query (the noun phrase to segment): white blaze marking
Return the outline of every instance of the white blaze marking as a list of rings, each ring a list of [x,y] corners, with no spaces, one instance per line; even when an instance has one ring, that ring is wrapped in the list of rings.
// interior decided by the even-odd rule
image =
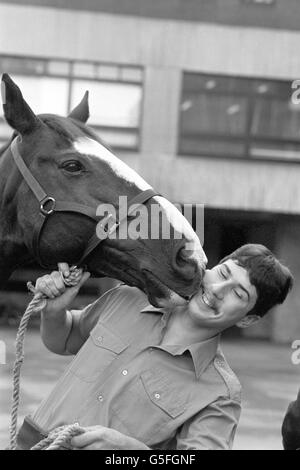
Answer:
[[[151,189],[151,186],[131,168],[107,149],[103,145],[88,137],[84,137],[75,141],[72,149],[88,158],[96,159],[101,161],[107,163],[116,175],[133,184],[142,191]],[[207,262],[207,259],[199,239],[197,235],[188,221],[175,206],[164,197],[156,196],[155,199],[161,206],[169,223],[178,233],[182,233],[184,237],[188,240],[188,244],[187,248],[193,252],[192,258],[193,257],[202,269]]]
[[[187,241],[186,249],[192,252],[191,257],[195,259],[198,263],[199,267],[203,269],[204,265],[206,265],[208,260],[202,247],[199,239],[197,235],[189,222],[177,208],[170,202],[166,199],[162,197],[157,197],[156,199],[164,210],[167,219],[172,227],[179,233],[183,234]]]
[[[81,138],[74,142],[73,145],[75,151],[89,158],[93,158],[105,162],[109,165],[116,175],[131,183],[133,183],[142,191],[149,189],[151,189],[151,186],[131,168],[107,149],[101,144],[97,142],[92,139],[85,137],[87,138]]]

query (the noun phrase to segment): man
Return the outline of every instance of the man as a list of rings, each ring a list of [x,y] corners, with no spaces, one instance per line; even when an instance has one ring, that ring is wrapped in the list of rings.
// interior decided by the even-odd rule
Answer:
[[[282,426],[283,445],[285,450],[300,450],[300,390],[296,401],[290,404]]]
[[[52,351],[59,354],[78,354],[49,397],[45,399],[35,414],[26,420],[19,435],[19,447],[27,448],[35,443],[51,430],[61,425],[77,422],[86,429],[85,433],[72,439],[73,448],[86,450],[95,449],[231,449],[240,415],[240,384],[228,365],[220,349],[219,340],[221,332],[234,325],[244,328],[254,324],[274,306],[284,301],[292,285],[292,277],[288,269],[281,264],[268,249],[260,245],[245,245],[237,250],[212,269],[205,272],[202,289],[185,306],[175,307],[170,310],[155,308],[148,304],[146,296],[136,288],[121,286],[113,289],[82,311],[65,311],[89,275],[85,273],[79,287],[66,289],[62,281],[61,273],[55,272],[37,281],[37,287],[51,299],[42,315],[41,332],[44,343]],[[68,266],[64,265],[60,267],[68,271]]]

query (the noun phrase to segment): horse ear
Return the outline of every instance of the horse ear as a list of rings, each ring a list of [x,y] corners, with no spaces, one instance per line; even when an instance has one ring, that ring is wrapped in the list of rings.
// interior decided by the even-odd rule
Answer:
[[[7,73],[2,75],[1,88],[2,101],[3,103],[4,116],[8,124],[15,130],[22,135],[32,132],[41,122],[31,109],[24,99],[19,88],[10,77]]]
[[[90,114],[89,109],[89,93],[87,90],[83,98],[79,104],[72,110],[68,117],[75,119],[84,123],[86,123],[89,118]]]

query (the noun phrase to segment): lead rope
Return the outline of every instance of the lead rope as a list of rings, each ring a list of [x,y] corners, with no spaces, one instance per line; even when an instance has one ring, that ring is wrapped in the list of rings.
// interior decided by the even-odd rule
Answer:
[[[32,451],[39,450],[39,451],[44,450],[59,450],[68,449],[69,441],[74,437],[85,432],[84,428],[81,428],[78,424],[70,425],[59,427],[50,432],[48,436],[33,447],[31,449]]]
[[[9,450],[17,450],[17,430],[18,414],[20,398],[20,382],[21,370],[24,359],[24,347],[25,337],[31,315],[41,312],[46,307],[47,297],[36,289],[32,283],[28,281],[27,285],[28,289],[34,296],[32,300],[29,304],[21,320],[18,330],[16,340],[16,357],[13,369],[13,388],[11,414],[10,437],[10,443]],[[74,436],[83,432],[82,428],[77,425],[71,425],[58,428],[49,434],[48,438],[44,439],[41,443],[34,447],[33,450],[45,450],[50,445],[47,450],[56,450]],[[68,277],[64,277],[64,282],[67,287],[73,287],[78,284],[82,276],[83,271],[75,266],[70,268],[70,273]],[[41,448],[36,449],[40,444]]]

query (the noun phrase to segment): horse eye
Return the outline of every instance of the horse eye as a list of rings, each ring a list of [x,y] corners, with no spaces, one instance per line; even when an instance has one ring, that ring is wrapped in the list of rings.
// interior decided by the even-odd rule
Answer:
[[[81,163],[77,161],[67,161],[69,162],[65,162],[62,166],[63,169],[71,173],[77,173],[83,170],[83,167]]]

